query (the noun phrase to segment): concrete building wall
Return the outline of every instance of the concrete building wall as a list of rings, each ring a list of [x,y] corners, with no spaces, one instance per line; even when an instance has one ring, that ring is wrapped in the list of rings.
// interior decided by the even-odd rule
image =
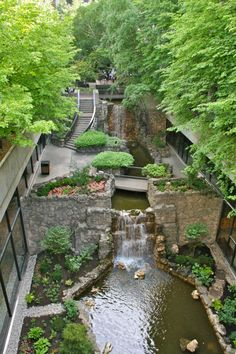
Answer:
[[[19,146],[13,146],[8,152],[5,156],[0,162],[0,222],[19,183],[23,173],[31,156],[37,142],[38,142],[40,135],[36,135],[32,138],[35,144],[29,147],[24,148]]]
[[[156,222],[162,226],[162,229],[167,238],[167,243],[171,244],[176,243],[180,245],[186,244],[188,242],[184,234],[186,226],[198,222],[202,222],[207,225],[209,232],[208,236],[203,239],[204,242],[210,244],[215,241],[222,207],[222,199],[214,193],[204,194],[198,191],[176,192],[173,191],[159,192],[152,180],[149,180],[148,191],[148,198],[151,206],[155,212]]]

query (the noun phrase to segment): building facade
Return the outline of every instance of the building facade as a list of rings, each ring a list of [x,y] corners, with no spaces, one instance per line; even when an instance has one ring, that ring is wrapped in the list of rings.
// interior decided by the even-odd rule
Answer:
[[[34,146],[25,148],[17,146],[6,146],[6,141],[0,141],[0,353],[2,351],[11,318],[13,314],[18,290],[27,260],[27,243],[24,226],[20,197],[26,194],[29,189],[42,152],[45,145],[45,138],[39,135],[34,137]]]

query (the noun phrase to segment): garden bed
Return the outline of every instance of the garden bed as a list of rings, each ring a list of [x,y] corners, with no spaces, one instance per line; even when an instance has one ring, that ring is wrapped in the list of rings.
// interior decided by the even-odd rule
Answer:
[[[68,289],[76,283],[79,282],[80,277],[84,276],[99,265],[99,261],[97,253],[93,255],[93,257],[86,262],[81,264],[81,265],[77,271],[73,271],[69,270],[66,260],[66,256],[70,259],[72,264],[70,266],[72,270],[74,261],[74,268],[78,262],[75,256],[71,253],[64,257],[64,255],[53,256],[46,252],[43,252],[38,256],[36,264],[30,292],[27,296],[26,299],[28,306],[39,305],[43,306],[52,303],[60,302],[63,296],[63,292]]]
[[[37,196],[41,197],[64,196],[66,195],[71,196],[78,194],[84,194],[99,193],[104,192],[106,188],[106,184],[108,177],[103,175],[97,174],[94,176],[90,176],[88,168],[86,168],[81,171],[75,171],[71,176],[55,179],[57,180],[50,181],[40,186],[36,187],[36,191]]]
[[[65,353],[77,352],[81,354],[91,354],[95,351],[96,345],[87,330],[83,323],[83,318],[81,318],[75,300],[69,300],[64,303],[64,309],[63,314],[37,317],[26,317],[23,324],[17,354],[36,354],[57,353],[61,352]]]

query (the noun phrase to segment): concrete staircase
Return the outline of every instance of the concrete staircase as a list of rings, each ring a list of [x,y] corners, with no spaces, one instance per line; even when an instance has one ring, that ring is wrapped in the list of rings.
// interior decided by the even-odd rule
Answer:
[[[86,93],[86,94],[81,93],[80,95],[79,108],[80,113],[79,116],[76,126],[72,135],[70,139],[66,142],[65,147],[69,148],[73,150],[76,150],[74,143],[75,139],[85,131],[89,124],[91,120],[93,113],[94,107],[93,100],[93,96],[92,92],[91,94]]]

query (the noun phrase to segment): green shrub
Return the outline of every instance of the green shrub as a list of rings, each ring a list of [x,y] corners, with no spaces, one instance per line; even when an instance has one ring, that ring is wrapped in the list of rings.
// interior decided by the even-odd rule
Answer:
[[[115,152],[107,151],[105,152],[99,153],[92,162],[92,166],[98,168],[102,168],[107,169],[111,168],[112,169],[117,169],[123,167],[128,167],[134,164],[134,159],[132,155],[128,153],[122,152]]]
[[[79,271],[80,268],[82,264],[81,258],[78,256],[66,255],[65,258],[65,265],[68,270],[72,272],[76,272]]]
[[[124,141],[121,139],[117,137],[113,137],[107,136],[107,139],[106,146],[110,147],[121,146]]]
[[[48,297],[51,302],[55,303],[59,301],[60,293],[60,285],[61,284],[52,282],[45,290],[45,295]]]
[[[78,309],[76,303],[73,299],[68,299],[67,301],[66,299],[63,305],[65,309],[66,313],[66,318],[71,321],[75,319],[77,317],[78,313]]]
[[[32,327],[28,332],[27,336],[28,338],[36,341],[43,335],[44,331],[41,327]]]
[[[156,147],[158,149],[164,148],[165,146],[166,145],[164,140],[166,132],[165,134],[165,132],[161,132],[154,137],[152,143],[153,141],[153,143]]]
[[[65,257],[65,264],[66,268],[72,272],[78,272],[82,264],[83,263],[87,261],[91,260],[94,258],[92,256],[95,251],[97,248],[97,246],[95,245],[91,245],[86,247],[81,251],[79,256],[75,256],[67,255]]]
[[[236,298],[232,299],[230,298],[226,298],[226,300],[225,300],[222,308],[218,313],[220,321],[227,325],[236,325]]]
[[[80,135],[75,141],[75,146],[78,148],[83,148],[94,147],[105,146],[107,142],[107,137],[105,133],[98,131],[97,131],[90,130]]]
[[[212,282],[213,280],[213,274],[214,274],[211,268],[207,266],[200,266],[199,264],[195,263],[192,267],[192,272],[196,277],[202,284],[203,285],[208,287]]]
[[[211,307],[217,312],[223,308],[223,305],[221,300],[219,299],[214,299],[212,302]]]
[[[40,338],[39,338],[37,342],[34,343],[34,347],[35,351],[36,354],[46,354],[48,352],[49,348],[51,345],[48,339],[43,337],[42,337]]]
[[[196,223],[191,224],[186,227],[185,230],[185,237],[190,240],[197,240],[201,237],[209,235],[208,234],[208,230],[207,225],[203,224],[205,223],[196,222]]]
[[[60,264],[56,264],[54,267],[52,274],[52,279],[56,282],[60,282],[62,279],[62,266]]]
[[[65,321],[62,317],[58,316],[54,316],[50,321],[51,326],[54,331],[58,332],[62,332],[65,326]]]
[[[82,262],[85,262],[93,259],[93,257],[92,256],[97,249],[97,245],[92,244],[82,249],[82,251],[80,253],[79,257],[81,258]]]
[[[52,261],[47,257],[46,257],[42,259],[39,266],[39,269],[42,274],[45,274],[51,271],[51,267]]]
[[[162,164],[147,164],[146,166],[142,168],[142,175],[145,176],[154,177],[152,178],[168,177],[170,176],[169,171],[168,173],[166,165]]]
[[[56,226],[48,229],[45,235],[45,237],[42,243],[46,250],[54,254],[58,255],[67,253],[71,247],[70,236],[71,238],[71,231],[68,227],[62,226]]]
[[[29,293],[25,295],[25,300],[28,305],[34,302],[35,300],[35,294],[32,292]]]
[[[84,325],[72,323],[68,323],[70,324],[67,324],[63,332],[63,340],[61,346],[61,351],[59,351],[63,354],[93,354],[94,349],[93,345],[89,339],[88,340],[86,329]]]
[[[234,348],[236,348],[236,331],[235,331],[231,332],[231,333],[229,337],[233,344]]]
[[[230,291],[230,297],[236,297],[236,285],[229,285],[228,288],[229,293]]]

